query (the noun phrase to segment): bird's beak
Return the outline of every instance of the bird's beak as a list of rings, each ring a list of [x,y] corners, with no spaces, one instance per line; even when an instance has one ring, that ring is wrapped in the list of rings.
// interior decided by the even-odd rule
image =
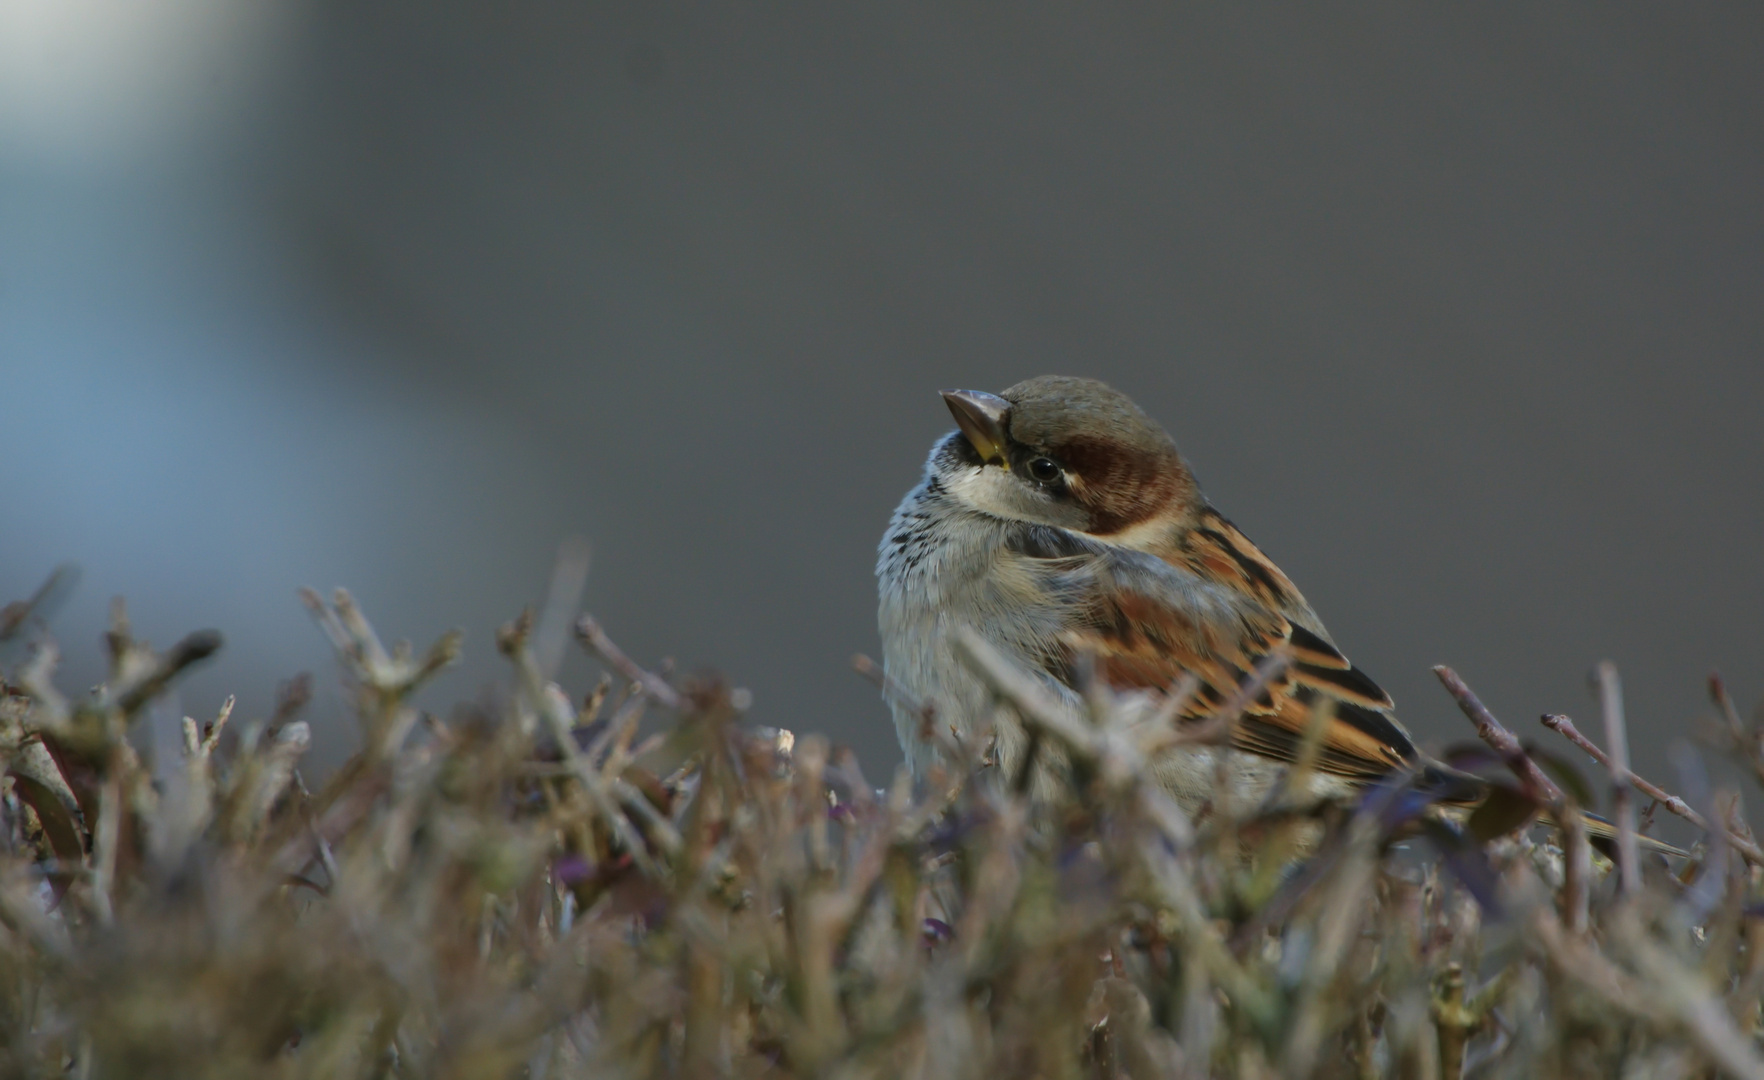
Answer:
[[[1008,466],[1008,459],[1005,452],[1006,438],[1004,427],[1010,404],[1007,400],[989,393],[965,390],[946,390],[941,392],[962,433],[985,462]]]

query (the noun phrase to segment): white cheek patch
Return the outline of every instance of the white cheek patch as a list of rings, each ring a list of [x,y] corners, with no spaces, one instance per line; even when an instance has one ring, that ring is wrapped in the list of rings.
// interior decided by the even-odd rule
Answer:
[[[965,467],[944,478],[945,486],[952,496],[969,507],[993,516],[1014,520],[1024,516],[1024,493],[1021,484],[1006,469],[992,465],[977,467]]]
[[[955,500],[979,512],[1006,520],[1030,522],[1070,529],[1081,529],[1087,516],[1076,507],[1060,503],[1039,492],[1007,470],[994,465],[979,467],[965,466],[942,478],[945,488]]]

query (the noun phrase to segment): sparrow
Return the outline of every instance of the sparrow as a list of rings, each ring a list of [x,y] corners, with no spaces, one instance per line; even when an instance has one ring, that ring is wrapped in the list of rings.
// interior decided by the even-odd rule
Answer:
[[[1219,712],[1264,660],[1280,649],[1289,662],[1230,726],[1226,766],[1232,800],[1262,800],[1295,759],[1319,702],[1328,703],[1309,795],[1339,798],[1403,772],[1443,801],[1470,805],[1487,791],[1487,782],[1425,757],[1394,713],[1392,698],[1343,654],[1298,588],[1242,531],[1209,503],[1169,434],[1122,393],[1093,379],[1042,375],[995,394],[966,390],[942,392],[958,428],[934,443],[921,479],[897,507],[878,548],[879,627],[895,725],[911,772],[922,778],[945,751],[944,729],[967,754],[984,741],[1000,776],[1015,776],[1029,739],[1017,716],[1004,708],[956,647],[963,634],[975,634],[1076,711],[1086,679],[1098,680],[1117,694],[1163,697],[1189,676],[1198,681],[1174,722],[1191,725]],[[1189,743],[1149,763],[1162,786],[1192,815],[1208,804],[1217,787],[1216,749]],[[1031,792],[1046,797],[1062,783],[1057,757],[1040,754],[1031,778]],[[928,730],[920,702],[934,703],[938,731]]]

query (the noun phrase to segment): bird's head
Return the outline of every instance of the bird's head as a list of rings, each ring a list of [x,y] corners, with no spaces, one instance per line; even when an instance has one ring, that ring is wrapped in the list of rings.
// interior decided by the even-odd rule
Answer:
[[[944,439],[932,453],[931,468],[951,496],[980,512],[1003,518],[1055,526],[1108,538],[1159,521],[1179,523],[1200,503],[1195,481],[1168,434],[1123,394],[1096,380],[1063,376],[1042,376],[1023,381],[999,394],[953,389],[942,393],[960,429]]]

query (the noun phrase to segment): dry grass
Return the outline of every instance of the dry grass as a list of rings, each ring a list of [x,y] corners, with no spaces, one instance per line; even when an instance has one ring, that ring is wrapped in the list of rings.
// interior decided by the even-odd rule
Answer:
[[[21,604],[0,612],[0,638],[40,635],[2,687],[0,754],[8,769],[0,841],[0,1065],[6,1076],[546,1077],[1531,1077],[1764,1076],[1758,1038],[1764,952],[1752,842],[1729,795],[1709,790],[1693,758],[1682,761],[1683,810],[1726,824],[1688,865],[1633,859],[1629,883],[1573,829],[1559,848],[1546,832],[1482,840],[1534,812],[1590,799],[1558,763],[1545,776],[1488,727],[1492,762],[1514,767],[1502,810],[1455,830],[1400,784],[1339,807],[1272,802],[1190,820],[1143,773],[1145,751],[1171,734],[1100,701],[1084,720],[1053,714],[1011,667],[978,646],[971,658],[1045,743],[1072,763],[1071,801],[1030,807],[1008,777],[947,774],[916,793],[900,778],[879,792],[826,740],[744,727],[741,696],[712,679],[674,685],[635,666],[587,619],[575,631],[615,676],[577,705],[549,681],[569,619],[516,620],[497,637],[514,673],[504,704],[433,719],[410,706],[411,693],[458,652],[452,637],[423,654],[385,647],[342,592],[330,604],[307,598],[355,690],[363,749],[315,792],[303,783],[299,686],[267,720],[186,720],[182,752],[147,760],[130,737],[162,688],[219,642],[197,634],[161,656],[133,638],[118,611],[106,686],[74,702],[53,688],[54,651]],[[1758,738],[1717,694],[1727,748],[1758,769]],[[638,739],[643,712],[658,713],[662,735]]]

